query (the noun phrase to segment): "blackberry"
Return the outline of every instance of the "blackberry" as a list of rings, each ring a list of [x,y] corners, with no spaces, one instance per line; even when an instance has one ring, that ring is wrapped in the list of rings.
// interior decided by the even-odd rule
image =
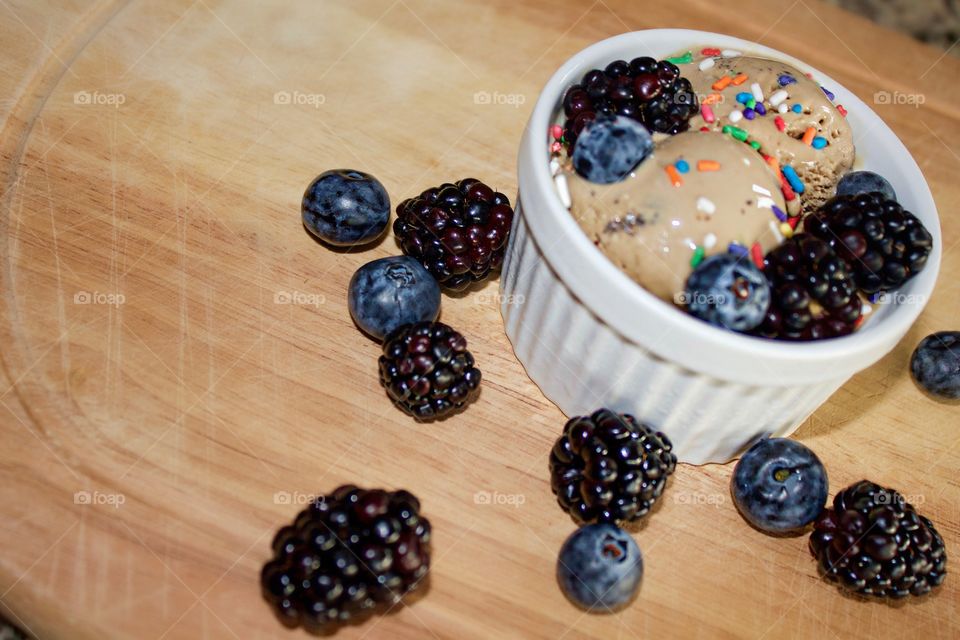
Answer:
[[[817,559],[821,573],[844,588],[866,596],[901,598],[911,595],[921,596],[942,583],[946,572],[946,557],[943,540],[930,520],[920,514],[897,492],[863,480],[839,492],[833,502],[833,508],[825,509],[817,519],[809,543],[811,552]]]
[[[770,283],[772,291],[770,304],[765,318],[756,333],[763,336],[791,340],[813,340],[847,335],[855,329],[861,316],[861,304],[849,266],[832,250],[827,242],[809,234],[800,233],[785,241],[768,253],[765,259],[764,273]]]
[[[849,265],[858,288],[868,294],[872,294],[898,288],[925,268],[933,243],[931,234],[917,218],[898,203],[879,192],[837,196],[827,202],[815,213],[805,219],[804,230],[828,242]]]
[[[496,192],[479,180],[468,178],[455,183],[444,183],[438,187],[425,190],[417,197],[405,200],[398,205],[393,230],[403,253],[419,260],[444,288],[454,291],[462,290],[474,282],[482,280],[501,267],[513,217],[513,210],[506,195]]]
[[[272,545],[274,556],[263,568],[261,575],[262,593],[284,624],[293,627],[300,625],[315,633],[328,633],[340,624],[359,621],[398,602],[404,595],[417,588],[428,574],[431,530],[429,521],[419,515],[420,505],[416,497],[405,491],[364,490],[352,485],[338,487],[332,494],[316,499],[296,517],[292,524],[278,530]]]
[[[379,360],[380,379],[395,404],[416,418],[426,420],[444,417],[462,407],[476,396],[481,380],[481,373],[467,347],[465,337],[441,322],[421,322],[400,327],[385,338],[382,355]]]
[[[673,473],[677,460],[668,437],[639,422],[630,414],[618,414],[602,408],[588,417],[576,417],[567,422],[562,435],[556,442],[550,455],[551,487],[561,507],[579,523],[616,523],[637,521],[647,515],[664,488],[668,476]]]
[[[651,57],[638,57],[629,62],[619,60],[612,62],[603,70],[593,69],[584,75],[581,82],[570,87],[564,96],[563,105],[565,117],[563,140],[570,153],[578,136],[586,124],[600,114],[625,116],[641,122],[652,132],[675,134],[688,129],[690,119],[698,112],[699,104],[691,83],[688,79],[681,77],[679,67],[665,60],[658,61]]]

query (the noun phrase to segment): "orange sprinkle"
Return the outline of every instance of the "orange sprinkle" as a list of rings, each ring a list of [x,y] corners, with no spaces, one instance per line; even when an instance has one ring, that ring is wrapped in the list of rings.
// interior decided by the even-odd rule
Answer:
[[[739,86],[746,82],[749,77],[745,74],[738,74],[732,81],[733,86]]]
[[[816,133],[816,129],[813,127],[809,127],[805,132],[802,139],[803,143],[807,145],[811,145]]]
[[[697,164],[698,171],[705,172],[711,172],[720,170],[721,166],[719,162],[711,160],[700,160]]]
[[[674,165],[669,165],[664,168],[669,177],[671,182],[674,187],[678,187],[682,185],[683,181],[679,173]]]
[[[702,101],[702,104],[706,105],[710,105],[722,102],[722,97],[719,93],[708,94]]]
[[[723,90],[725,88],[730,85],[733,80],[730,76],[724,76],[713,84],[712,88],[717,91]]]

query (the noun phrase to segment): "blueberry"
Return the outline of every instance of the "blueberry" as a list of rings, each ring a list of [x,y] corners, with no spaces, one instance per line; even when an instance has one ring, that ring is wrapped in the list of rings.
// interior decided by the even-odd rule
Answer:
[[[557,569],[558,581],[565,595],[575,604],[590,611],[601,613],[615,611],[630,602],[638,590],[643,572],[642,554],[636,543],[625,531],[609,523],[587,525],[580,528],[567,538],[560,551]]]
[[[578,174],[594,183],[609,184],[621,181],[653,151],[653,141],[651,135],[643,125],[632,119],[624,116],[599,115],[583,129],[576,141],[572,156],[572,163]]]
[[[691,314],[713,325],[737,331],[748,331],[760,325],[770,304],[770,287],[765,275],[746,258],[739,258],[731,254],[718,254],[703,261],[688,277],[683,300]]]
[[[838,195],[856,195],[861,193],[876,192],[880,192],[883,196],[889,200],[897,201],[897,196],[895,191],[888,181],[878,174],[868,171],[856,171],[847,174],[838,182],[836,193]]]
[[[960,399],[960,331],[943,331],[929,335],[919,343],[911,358],[911,372],[914,379],[921,387],[930,393],[946,399]]]
[[[784,438],[769,438],[758,441],[740,458],[733,471],[731,489],[734,501],[742,516],[756,528],[769,533],[787,533],[799,530],[815,520],[824,508],[828,491],[828,480],[825,468],[814,452],[798,442]]]
[[[302,202],[302,220],[307,229],[315,236],[332,245],[349,246],[371,242],[381,235],[387,227],[390,211],[389,198],[382,184],[371,175],[355,170],[341,169],[327,171],[319,175],[306,189]]]
[[[351,316],[361,329],[378,339],[383,339],[387,334],[403,325],[436,320],[439,313],[441,296],[439,285],[432,275],[414,258],[406,256],[395,256],[372,261],[358,269],[350,281],[348,291],[348,305]]]

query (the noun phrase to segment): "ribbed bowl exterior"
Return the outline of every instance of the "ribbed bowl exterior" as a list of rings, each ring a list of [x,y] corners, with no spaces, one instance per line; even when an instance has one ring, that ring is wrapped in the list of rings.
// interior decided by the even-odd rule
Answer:
[[[551,269],[523,219],[520,201],[501,279],[501,309],[507,334],[522,365],[544,394],[568,416],[589,414],[601,407],[632,414],[668,434],[681,461],[696,464],[729,461],[759,436],[787,436],[846,381],[847,377],[826,379],[818,384],[794,385],[747,385],[694,372],[665,360],[618,333],[582,304]],[[663,340],[669,337],[669,327],[664,328]]]

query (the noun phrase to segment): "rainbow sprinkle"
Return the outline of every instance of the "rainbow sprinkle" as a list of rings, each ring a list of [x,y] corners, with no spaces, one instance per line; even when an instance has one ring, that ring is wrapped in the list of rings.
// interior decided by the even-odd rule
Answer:
[[[735,242],[731,242],[728,246],[728,252],[738,256],[745,256],[749,254],[749,251],[746,247]]]
[[[799,194],[803,194],[806,188],[794,169],[789,165],[784,165],[782,168],[782,173],[795,193]]]
[[[763,270],[764,268],[764,264],[762,248],[759,243],[755,242],[751,247],[750,252],[754,263],[758,269]]]
[[[671,165],[665,166],[665,171],[670,179],[671,183],[674,187],[678,187],[682,185],[683,181],[680,175],[675,166]]]
[[[697,246],[692,256],[690,262],[690,266],[695,269],[703,260],[705,256],[705,249],[701,246]]]

